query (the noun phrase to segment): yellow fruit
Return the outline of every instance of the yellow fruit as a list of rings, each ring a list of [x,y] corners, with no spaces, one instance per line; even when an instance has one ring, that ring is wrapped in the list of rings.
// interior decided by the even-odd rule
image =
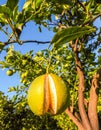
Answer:
[[[69,91],[64,82],[60,77],[54,74],[44,74],[46,75],[42,75],[38,77],[32,82],[28,91],[28,103],[30,108],[34,114],[38,115],[42,115],[48,112],[53,115],[62,113],[67,107],[69,104]]]
[[[13,70],[7,70],[6,74],[9,76],[13,75],[14,71],[13,73]]]

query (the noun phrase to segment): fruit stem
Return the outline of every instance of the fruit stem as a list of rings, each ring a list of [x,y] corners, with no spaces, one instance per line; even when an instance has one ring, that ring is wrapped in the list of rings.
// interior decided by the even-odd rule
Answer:
[[[50,53],[49,60],[47,62],[47,66],[46,71],[47,75],[49,72],[49,68],[51,64],[53,54],[55,49],[54,44],[51,51],[50,49]]]

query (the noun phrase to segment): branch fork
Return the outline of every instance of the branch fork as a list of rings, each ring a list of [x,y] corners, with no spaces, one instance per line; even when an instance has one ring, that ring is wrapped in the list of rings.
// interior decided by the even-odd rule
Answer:
[[[71,112],[69,108],[65,109],[67,110],[65,111],[77,126],[79,130],[99,130],[99,125],[97,112],[97,108],[98,96],[96,91],[98,87],[99,89],[98,81],[101,74],[97,73],[93,76],[92,83],[90,91],[90,96],[89,103],[87,100],[87,105],[85,105],[84,90],[85,92],[85,79],[84,74],[82,69],[82,65],[79,57],[79,52],[78,50],[80,46],[78,45],[79,41],[79,40],[80,39],[77,39],[74,44],[72,40],[70,44],[70,45],[74,52],[75,60],[76,67],[78,76],[79,78],[78,99],[78,103],[79,113],[80,117],[79,118],[75,116],[73,112]],[[88,110],[85,109],[87,108]]]

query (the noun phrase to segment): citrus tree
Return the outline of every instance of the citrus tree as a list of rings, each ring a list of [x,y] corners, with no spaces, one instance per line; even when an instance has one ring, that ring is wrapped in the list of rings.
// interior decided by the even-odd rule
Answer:
[[[52,126],[57,129],[62,129],[67,130],[71,129],[90,130],[100,130],[101,108],[101,99],[100,95],[101,91],[100,89],[101,71],[100,67],[101,57],[100,58],[101,52],[100,44],[101,40],[101,26],[100,22],[101,12],[101,4],[100,0],[70,0],[66,1],[66,0],[61,1],[57,0],[44,0],[46,1],[38,0],[26,0],[21,11],[20,12],[18,7],[19,1],[17,0],[7,0],[6,4],[0,6],[0,31],[4,33],[8,37],[7,41],[1,41],[0,43],[1,55],[3,50],[7,53],[4,59],[4,61],[0,61],[0,68],[8,68],[7,74],[10,76],[17,72],[18,72],[21,80],[19,81],[23,84],[21,86],[13,87],[9,88],[9,91],[15,91],[16,95],[10,101],[6,98],[2,99],[2,93],[0,101],[4,100],[8,107],[10,103],[13,110],[13,114],[11,114],[12,119],[15,114],[18,121],[22,122],[22,126],[18,129],[52,129]],[[41,75],[46,73],[47,71],[50,73],[54,73],[58,75],[65,81],[66,85],[69,89],[70,96],[69,100],[70,104],[64,112],[64,113],[51,117],[50,115],[40,116],[36,117],[36,116],[32,114],[27,104],[26,97],[27,91],[30,84],[35,78]],[[44,26],[56,33],[51,41],[28,40],[21,40],[20,36],[26,26],[25,26],[30,20],[39,25],[38,28],[41,33]],[[26,42],[30,42],[38,44],[49,44],[49,48],[35,53],[31,49],[27,54],[22,54],[19,52],[14,50],[12,44],[17,43],[23,46]],[[35,124],[39,124],[39,118],[42,122],[46,121],[47,126],[43,123],[39,126],[35,126]],[[17,113],[22,114],[21,119],[17,118]],[[0,108],[2,114],[4,110],[5,109]],[[5,119],[3,123],[1,120],[0,124],[6,123]],[[3,129],[7,127],[1,125]],[[10,128],[9,122],[7,129]],[[4,113],[2,116],[2,120],[4,117]],[[51,121],[50,125],[47,124]],[[24,111],[27,114],[23,114]],[[29,122],[27,126],[25,125]],[[23,115],[26,117],[22,117]],[[12,120],[10,120],[12,124]]]

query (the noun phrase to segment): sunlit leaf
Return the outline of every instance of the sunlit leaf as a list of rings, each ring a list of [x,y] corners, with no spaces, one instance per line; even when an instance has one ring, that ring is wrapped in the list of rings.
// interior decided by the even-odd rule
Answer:
[[[35,3],[36,7],[37,8],[38,8],[42,2],[42,0],[36,0],[36,5]]]
[[[82,27],[74,26],[76,27],[70,27],[66,29],[61,30],[60,32],[56,33],[51,42],[52,43],[53,43],[58,46],[59,45],[61,45],[68,42],[72,40],[76,40],[74,39],[81,37],[86,34],[88,34],[95,31],[95,28],[89,27],[90,26]]]
[[[31,6],[31,1],[28,1],[24,4],[23,9],[27,9],[30,4]]]

